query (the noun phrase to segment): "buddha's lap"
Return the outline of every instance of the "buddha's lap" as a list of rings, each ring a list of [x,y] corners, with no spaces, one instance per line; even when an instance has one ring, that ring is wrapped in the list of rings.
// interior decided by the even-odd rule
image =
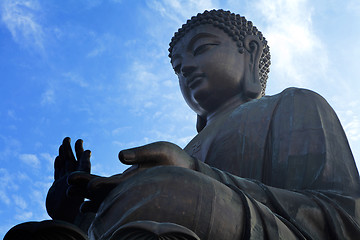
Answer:
[[[96,217],[90,229],[96,236],[100,236],[106,232],[110,231],[114,231],[119,227],[127,223],[140,220],[148,220],[160,222],[169,222],[179,224],[192,230],[198,234],[200,238],[206,237],[210,234],[215,236],[221,232],[230,234],[227,239],[231,239],[241,232],[240,228],[243,216],[242,209],[242,204],[239,196],[232,190],[225,185],[201,173],[191,170],[178,167],[162,166],[153,168],[143,171],[128,179],[113,190],[105,200],[100,207]]]

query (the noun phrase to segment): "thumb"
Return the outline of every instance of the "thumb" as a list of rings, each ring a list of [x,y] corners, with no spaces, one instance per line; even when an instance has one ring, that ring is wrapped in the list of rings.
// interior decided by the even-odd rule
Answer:
[[[139,164],[148,164],[165,163],[170,161],[173,152],[179,150],[183,150],[175,144],[168,142],[161,142],[157,142],[146,145],[139,147],[129,149],[120,151],[119,156],[119,160],[124,164],[130,165]]]

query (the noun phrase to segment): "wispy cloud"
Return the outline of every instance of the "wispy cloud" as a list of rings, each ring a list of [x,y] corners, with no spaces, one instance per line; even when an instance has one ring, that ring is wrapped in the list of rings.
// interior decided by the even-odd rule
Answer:
[[[358,141],[360,138],[360,122],[359,118],[355,116],[352,121],[345,125],[344,128],[347,133],[348,138],[349,138],[354,141]]]
[[[45,105],[54,104],[55,102],[55,94],[54,89],[50,88],[49,88],[45,90],[41,96],[41,105]]]
[[[19,140],[13,138],[8,136],[4,136],[0,134],[0,147],[1,145],[0,152],[0,160],[5,162],[9,160],[11,156],[16,155],[18,152],[20,148],[21,144]]]
[[[87,54],[87,57],[96,57],[101,55],[105,52],[109,50],[114,44],[115,46],[119,44],[118,42],[115,42],[115,37],[109,34],[108,33],[100,36],[98,36],[94,33],[89,34],[92,35],[94,37],[94,41],[95,45],[93,49]]]
[[[18,117],[16,115],[14,110],[8,110],[8,112],[7,112],[9,117],[13,119],[14,120],[18,120]]]
[[[341,120],[343,124],[345,132],[346,132],[348,138],[349,138],[350,142],[355,142],[360,140],[360,122],[358,108],[360,102],[356,100],[352,100],[354,101],[346,102],[342,107],[342,109],[346,109],[344,110],[339,112],[341,115]]]
[[[1,5],[1,19],[6,26],[9,30],[15,42],[25,47],[30,47],[35,49],[44,55],[44,34],[43,29],[41,25],[38,21],[36,17],[41,10],[39,2],[34,0],[4,0]]]
[[[18,213],[14,216],[14,220],[15,219],[21,222],[30,220],[32,218],[33,214],[33,212],[29,211],[18,211]]]
[[[40,166],[40,161],[36,155],[34,154],[20,154],[19,157],[21,161],[30,166],[34,168],[39,168]]]
[[[17,207],[18,207],[23,210],[27,208],[27,204],[25,200],[19,195],[14,195],[12,196],[13,202]]]
[[[43,160],[44,160],[45,164],[46,165],[48,170],[52,171],[53,169],[54,160],[56,156],[53,156],[48,153],[41,153],[40,155]]]
[[[59,93],[60,89],[63,89],[64,85],[65,84],[69,83],[73,86],[77,85],[81,87],[81,88],[85,88],[89,86],[89,83],[79,74],[78,73],[69,71],[70,72],[65,72],[60,75],[55,78],[57,79],[51,79],[47,82],[47,86],[44,89],[41,95],[40,99],[40,103],[42,106],[58,104],[60,102],[64,99],[64,94],[60,97],[58,93]],[[68,90],[63,92],[68,93]]]
[[[102,4],[103,1],[101,0],[86,0],[88,1],[83,1],[84,5],[86,9],[91,9],[97,7]]]
[[[312,18],[313,10],[309,5],[307,0],[263,0],[256,2],[254,10],[262,15],[266,22],[266,28],[262,30],[269,43],[273,57],[272,67],[274,72],[284,80],[291,79],[292,85],[305,86],[309,83],[310,79],[317,77],[323,77],[326,71],[328,62],[326,50],[319,39],[314,32],[312,24]]]
[[[6,192],[2,190],[0,190],[0,200],[7,205],[10,205],[11,201],[9,197],[8,197]]]
[[[161,1],[147,1],[149,7],[153,9],[166,19],[175,22],[180,27],[184,20],[196,14],[205,10],[210,10],[218,7],[217,1],[207,0],[191,0],[187,1],[175,0],[163,0]]]
[[[144,61],[140,62],[136,61],[132,65],[131,70],[123,76],[127,83],[127,91],[132,93],[130,98],[125,102],[133,107],[134,111],[140,114],[144,112],[144,108],[151,106],[155,96],[159,95],[159,87],[160,78],[155,74],[151,71],[152,65]]]
[[[130,126],[127,126],[123,127],[117,128],[111,131],[112,135],[116,136],[119,135],[120,135],[126,131],[130,130],[131,128]]]
[[[36,216],[32,217],[38,218],[36,219],[31,219],[34,220],[43,220],[49,218],[46,211],[46,207],[44,203],[46,198],[47,192],[51,185],[46,184],[46,188],[42,188],[39,192],[39,190],[33,190],[29,196],[33,205],[37,206],[40,209],[38,210],[40,211],[36,212]]]
[[[18,190],[19,187],[16,183],[15,185],[14,179],[16,179],[16,177],[15,176],[10,174],[7,169],[1,168],[0,169],[0,201],[8,205],[12,203],[8,193],[8,191],[14,191]]]
[[[79,86],[84,88],[89,86],[89,84],[84,80],[82,76],[76,73],[72,72],[67,72],[63,74],[63,76],[66,80],[76,84],[79,85]]]
[[[356,14],[360,14],[360,2],[357,0],[349,0],[351,1],[347,1],[346,8],[347,10]]]
[[[105,46],[101,43],[99,43],[97,47],[90,51],[87,55],[89,57],[95,57],[101,55],[105,50]]]

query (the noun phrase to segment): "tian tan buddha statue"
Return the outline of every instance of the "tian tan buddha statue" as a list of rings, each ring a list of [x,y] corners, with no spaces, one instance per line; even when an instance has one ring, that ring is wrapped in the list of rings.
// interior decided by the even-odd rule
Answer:
[[[18,239],[22,236],[42,236],[34,239],[94,239],[99,240],[140,239],[187,239],[218,240],[249,239],[360,239],[360,188],[359,175],[346,136],[334,111],[322,97],[307,89],[289,88],[274,96],[264,96],[270,61],[269,47],[261,32],[243,17],[223,10],[211,10],[193,17],[176,32],[170,43],[169,56],[178,79],[184,99],[197,115],[197,134],[184,149],[168,142],[157,142],[140,147],[121,151],[118,156],[122,163],[132,166],[123,173],[110,177],[102,177],[90,174],[90,151],[84,151],[80,139],[75,144],[75,157],[72,151],[69,138],[64,139],[55,162],[55,180],[47,195],[47,211],[54,220],[19,224],[9,231],[5,239]]]

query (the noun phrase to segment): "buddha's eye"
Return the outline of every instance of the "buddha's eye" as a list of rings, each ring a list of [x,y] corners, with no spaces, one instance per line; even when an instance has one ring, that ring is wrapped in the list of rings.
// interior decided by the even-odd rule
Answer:
[[[193,54],[195,56],[203,53],[209,50],[213,47],[220,44],[215,43],[205,43],[207,44],[203,44],[199,46],[194,49]]]

